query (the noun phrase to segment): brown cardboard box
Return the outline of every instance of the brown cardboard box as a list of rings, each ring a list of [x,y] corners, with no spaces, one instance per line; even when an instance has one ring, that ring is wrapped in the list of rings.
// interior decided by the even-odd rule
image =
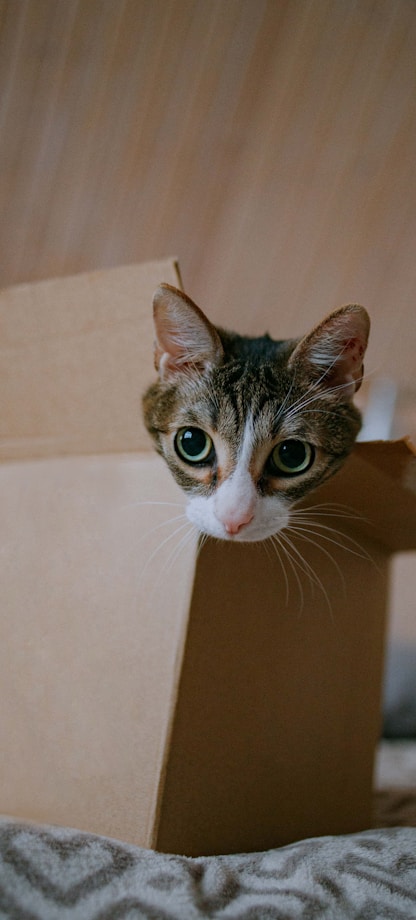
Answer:
[[[359,444],[344,470],[312,497],[311,505],[328,501],[356,508],[361,517],[316,518],[343,531],[343,536],[323,530],[319,545],[299,541],[307,575],[288,563],[286,576],[276,555],[262,545],[228,545],[208,541],[198,554],[198,539],[181,517],[184,500],[161,460],[154,455],[140,417],[141,392],[153,377],[150,297],[160,280],[179,284],[175,263],[166,261],[16,287],[0,294],[1,355],[0,472],[1,507],[0,746],[0,811],[17,816],[79,827],[144,845],[189,854],[261,849],[313,835],[356,831],[369,825],[374,744],[378,738],[381,679],[390,554],[416,547],[415,459],[406,443]]]

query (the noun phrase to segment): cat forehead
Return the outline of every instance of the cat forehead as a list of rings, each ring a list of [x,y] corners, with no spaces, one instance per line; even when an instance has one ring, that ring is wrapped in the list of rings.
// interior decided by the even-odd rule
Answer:
[[[178,401],[174,425],[193,425],[218,433],[226,440],[241,439],[249,426],[253,440],[259,443],[274,438],[284,427],[286,436],[305,432],[305,420],[296,410],[296,406],[302,399],[302,395],[294,388],[293,381],[274,383],[273,387],[266,381],[252,381],[246,377],[222,387],[217,384],[201,381],[198,388],[193,387],[191,391],[182,395],[182,400]]]
[[[289,388],[293,388],[294,382],[284,363],[276,367],[266,363],[260,365],[252,361],[235,360],[218,367],[211,368],[210,372],[184,382],[184,397],[188,396],[192,401],[212,403],[215,407],[224,411],[230,411],[231,406],[236,416],[244,418],[250,408],[255,407],[259,409],[269,402],[279,403],[285,399]]]

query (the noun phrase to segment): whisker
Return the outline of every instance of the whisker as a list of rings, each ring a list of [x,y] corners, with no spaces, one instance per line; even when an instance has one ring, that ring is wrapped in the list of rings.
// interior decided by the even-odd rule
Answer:
[[[311,586],[315,586],[320,589],[326,601],[331,618],[333,617],[333,611],[329,596],[323,583],[311,565],[304,557],[300,551],[286,533],[282,533],[281,535],[289,544],[292,550],[296,555],[299,567],[309,579]]]
[[[319,414],[323,414],[327,417],[329,416],[333,416],[337,418],[343,415],[341,412],[334,409],[327,409],[329,408],[321,409],[314,408],[312,409],[305,409],[302,413],[302,415],[311,414],[315,415]]]
[[[375,565],[374,559],[360,543],[348,534],[340,530],[321,523],[307,520],[305,521],[299,520],[294,524],[290,526],[297,529],[301,532],[313,533],[320,538],[336,545],[348,552]],[[349,546],[327,535],[332,533],[353,545]],[[306,527],[299,527],[299,524],[304,524]],[[311,523],[317,530],[312,530]]]
[[[315,547],[327,557],[336,569],[340,578],[343,587],[344,595],[345,597],[346,587],[346,582],[344,574],[340,566],[332,554],[316,540],[312,539],[310,535],[319,537],[321,536],[318,532],[311,529],[306,531],[305,528],[289,525],[288,530],[293,532],[300,539]],[[330,540],[337,545],[342,546],[336,541]]]
[[[350,387],[352,383],[347,382],[322,389],[321,385],[328,373],[335,365],[342,352],[335,356],[333,361],[323,372],[320,377],[309,386],[304,393],[299,396],[297,400],[290,406],[287,414],[287,418],[291,418],[295,414],[301,411],[307,406],[318,399],[330,397],[337,392]],[[355,381],[360,384],[364,378],[363,376]]]
[[[199,536],[197,552],[198,556],[199,555],[202,549],[208,540],[210,536],[206,533],[200,533]]]
[[[285,592],[286,606],[288,605],[290,592],[289,589],[289,581],[287,573],[279,551],[279,546],[284,551],[278,539],[277,535],[273,535],[263,542],[265,550],[268,551],[268,545],[270,541],[272,547],[281,567],[284,579],[285,585]]]
[[[284,399],[280,406],[275,419],[275,422],[278,422],[285,411],[286,405],[289,399],[293,389],[294,383],[294,379],[293,379]]]
[[[341,503],[329,502],[324,502],[309,506],[306,508],[296,508],[291,510],[292,515],[306,515],[319,513],[319,516],[328,516],[347,517],[352,519],[364,521],[366,520],[362,515],[358,513],[356,509],[350,506]]]
[[[291,519],[308,525],[311,521],[315,525],[324,528],[325,525],[315,519],[318,517],[327,518],[334,518],[347,521],[364,523],[372,527],[372,522],[366,517],[360,514],[356,509],[346,505],[328,502],[309,506],[306,508],[291,508]],[[342,535],[345,531],[337,531]]]
[[[298,398],[292,405],[289,409],[298,409],[299,405],[308,395],[314,391],[319,390],[319,394],[317,395],[322,395],[322,390],[321,392],[320,386],[323,381],[327,375],[330,368],[325,368],[320,377],[316,381],[312,381],[310,385],[305,392],[301,394]]]
[[[174,517],[165,520],[155,525],[149,530],[145,532],[140,536],[139,540],[140,542],[145,539],[147,539],[160,529],[165,527],[176,522],[185,518],[184,511],[183,513]]]
[[[178,559],[184,549],[191,540],[195,533],[195,529],[193,525],[188,521],[189,529],[185,531],[185,532],[179,541],[174,547],[172,552],[164,567],[162,574],[169,573],[173,565]]]
[[[302,584],[297,569],[298,562],[296,565],[291,553],[285,544],[286,542],[290,544],[290,540],[284,537],[281,531],[279,533],[272,536],[272,540],[277,542],[284,553],[286,558],[288,561],[296,581],[298,588],[300,600],[300,604],[299,613],[302,613],[304,608],[304,593]]]
[[[290,408],[286,416],[287,419],[293,418],[292,417],[305,409],[309,405],[318,400],[325,399],[331,396],[338,391],[350,386],[350,382],[345,384],[339,384],[324,390],[319,389],[314,395],[308,396],[308,391],[304,394],[303,401],[301,396]],[[316,388],[315,384],[309,389],[311,390]]]
[[[141,577],[143,577],[150,564],[158,553],[161,551],[164,546],[185,528],[189,527],[189,522],[186,518],[183,523],[180,525],[160,543],[156,547],[153,551],[150,556],[146,561],[144,566],[141,572]]]

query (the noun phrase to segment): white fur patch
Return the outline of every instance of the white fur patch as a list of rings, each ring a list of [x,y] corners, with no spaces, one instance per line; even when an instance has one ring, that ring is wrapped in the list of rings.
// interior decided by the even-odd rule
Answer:
[[[195,496],[190,499],[186,510],[188,518],[201,532],[217,538],[248,542],[262,540],[278,532],[289,522],[289,507],[283,496],[260,496],[252,477],[250,469],[254,448],[254,431],[252,419],[248,417],[236,466],[232,472],[210,496]]]

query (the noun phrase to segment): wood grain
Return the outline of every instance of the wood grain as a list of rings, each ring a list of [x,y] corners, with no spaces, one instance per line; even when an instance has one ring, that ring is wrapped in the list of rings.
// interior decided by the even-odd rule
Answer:
[[[349,301],[364,302],[373,316],[373,332],[368,366],[372,373],[393,377],[407,391],[405,417],[411,417],[415,379],[416,326],[414,316],[416,217],[416,5],[410,0],[17,0],[2,0],[0,7],[0,285],[177,254],[187,291],[217,320],[253,333],[267,328],[277,336],[298,334],[336,305]]]

